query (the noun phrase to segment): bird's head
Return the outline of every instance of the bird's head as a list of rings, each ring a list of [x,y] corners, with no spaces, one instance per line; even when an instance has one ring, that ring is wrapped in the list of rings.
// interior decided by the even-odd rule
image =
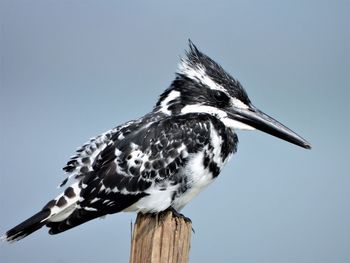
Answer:
[[[232,129],[259,130],[305,148],[310,149],[312,145],[294,132],[276,120],[256,108],[251,102],[246,92],[240,83],[229,74],[218,64],[206,55],[198,50],[196,46],[189,40],[189,50],[186,57],[182,59],[175,79],[169,88],[161,95],[156,107],[156,109],[170,115],[181,115],[191,113],[204,113],[209,114],[217,118],[227,127]]]

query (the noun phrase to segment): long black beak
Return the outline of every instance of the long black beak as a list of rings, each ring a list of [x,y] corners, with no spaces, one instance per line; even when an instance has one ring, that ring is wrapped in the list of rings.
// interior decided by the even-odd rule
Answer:
[[[254,106],[250,104],[247,109],[243,108],[234,108],[229,114],[230,117],[235,120],[272,135],[289,142],[307,149],[311,149],[311,144],[304,139],[300,136],[276,120],[259,110]]]

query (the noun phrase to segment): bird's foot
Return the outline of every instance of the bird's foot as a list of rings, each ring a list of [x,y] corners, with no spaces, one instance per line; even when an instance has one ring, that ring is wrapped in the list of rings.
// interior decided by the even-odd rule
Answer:
[[[192,223],[191,219],[185,216],[181,213],[180,213],[175,209],[173,207],[170,207],[164,211],[171,211],[175,217],[177,217],[182,219],[186,222],[189,223],[193,224]]]
[[[186,223],[190,223],[192,226],[192,222],[191,219],[185,216],[181,213],[180,213],[175,209],[173,207],[170,207],[164,211],[171,211],[175,217],[177,217],[183,219]],[[195,231],[193,227],[191,226],[192,231],[195,235]]]

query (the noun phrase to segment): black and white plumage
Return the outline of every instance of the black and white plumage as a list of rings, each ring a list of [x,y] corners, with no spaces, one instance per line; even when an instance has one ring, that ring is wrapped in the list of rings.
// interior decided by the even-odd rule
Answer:
[[[181,62],[175,79],[167,90],[160,97],[153,111],[138,119],[126,123],[96,137],[80,148],[63,169],[69,175],[60,185],[66,189],[58,196],[49,202],[36,214],[6,233],[4,239],[11,242],[21,239],[45,225],[50,228],[49,234],[57,234],[98,217],[123,211],[132,211],[146,213],[157,213],[169,208],[179,211],[194,197],[215,179],[232,154],[236,152],[238,141],[235,129],[258,129],[303,147],[310,148],[310,144],[290,130],[253,106],[241,84],[222,69],[217,63],[201,52],[190,41],[190,48],[186,56]]]

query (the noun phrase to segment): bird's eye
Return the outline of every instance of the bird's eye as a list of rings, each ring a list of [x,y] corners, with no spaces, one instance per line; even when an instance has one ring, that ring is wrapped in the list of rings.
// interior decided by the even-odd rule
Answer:
[[[213,95],[214,95],[214,97],[217,102],[224,103],[229,101],[229,98],[224,92],[220,91],[215,91]]]

